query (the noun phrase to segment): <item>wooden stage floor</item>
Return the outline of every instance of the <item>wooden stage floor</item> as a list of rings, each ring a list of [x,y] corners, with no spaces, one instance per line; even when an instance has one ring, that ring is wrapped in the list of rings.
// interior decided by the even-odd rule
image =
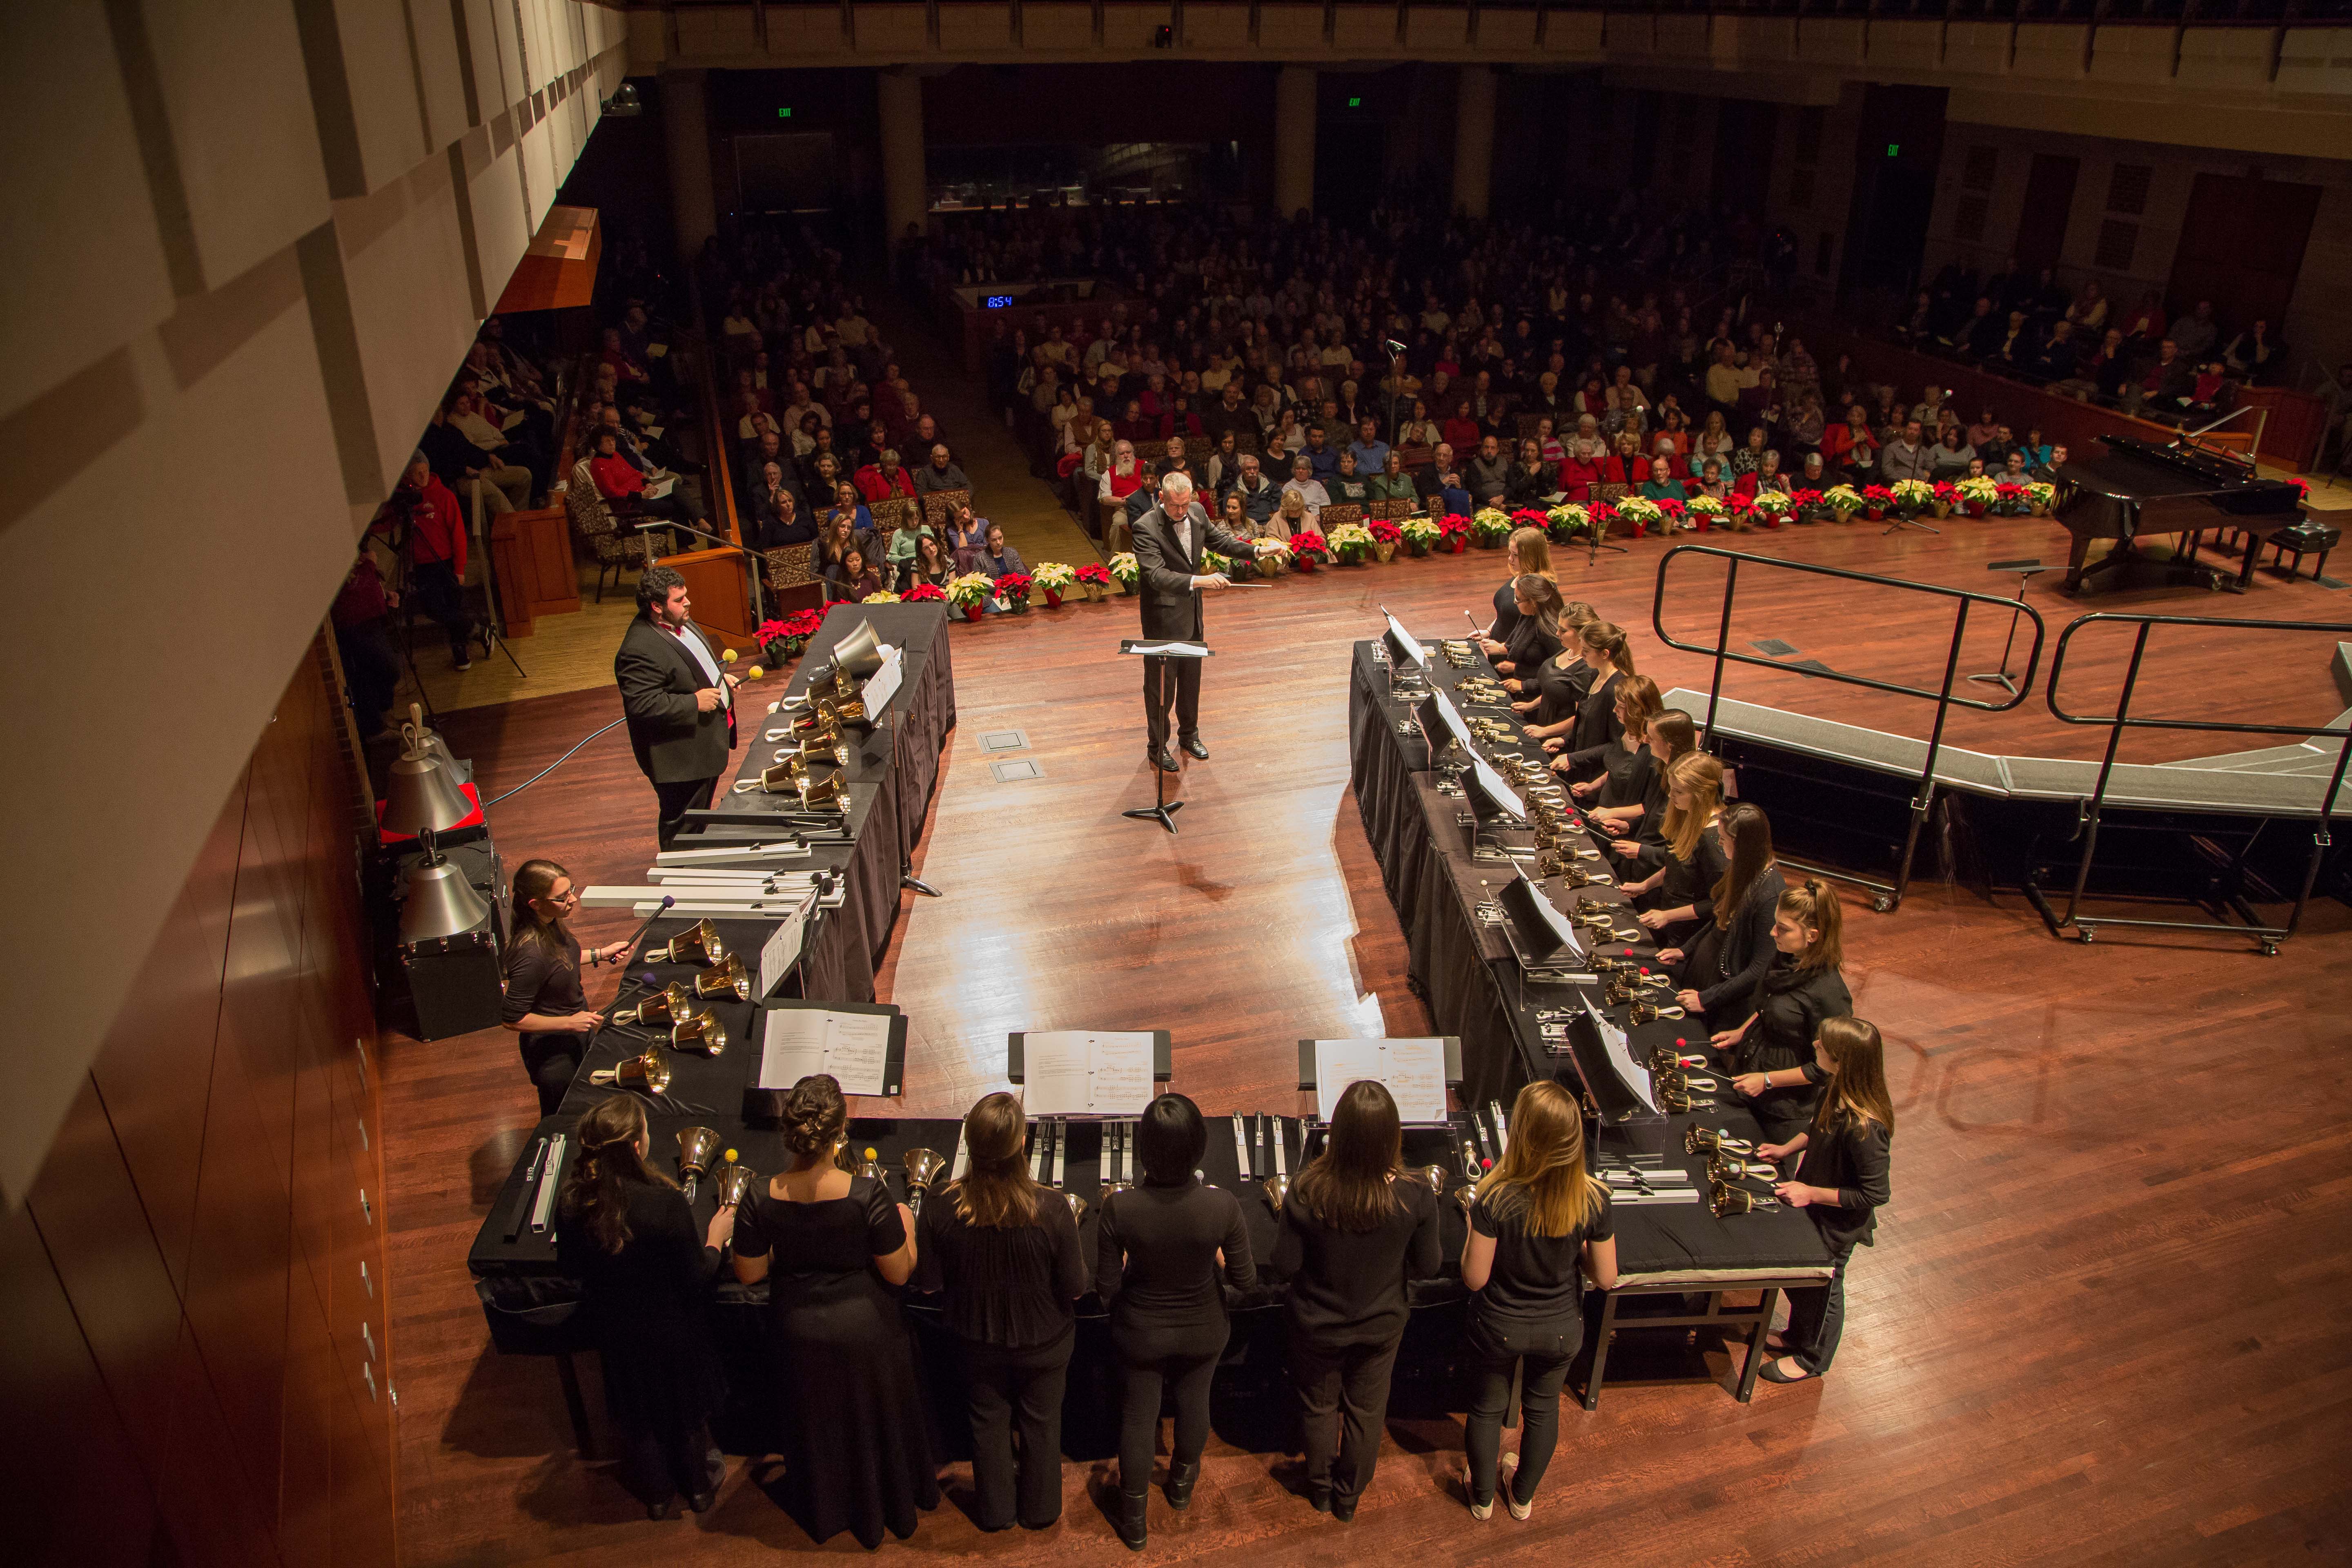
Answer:
[[[1314,1514],[1286,1489],[1296,1460],[1215,1438],[1194,1507],[1178,1522],[1155,1503],[1150,1559],[1204,1563],[1530,1562],[1568,1552],[1625,1563],[2126,1564],[2342,1561],[2352,1547],[2344,1454],[2352,1439],[2352,1099],[2342,1076],[2352,1012],[2352,913],[2325,900],[2276,960],[2229,937],[2056,942],[2021,900],[1924,884],[1894,916],[1847,902],[1856,1009],[1885,1030],[1899,1116],[1893,1202],[1852,1273],[1845,1342],[1832,1377],[1736,1403],[1722,1386],[1612,1384],[1599,1412],[1563,1411],[1561,1448],[1531,1522],[1471,1521],[1460,1500],[1460,1420],[1393,1421],[1376,1485],[1352,1527]],[[905,1110],[951,1115],[1002,1079],[1003,1035],[1018,1027],[1172,1027],[1180,1087],[1212,1109],[1298,1110],[1290,1043],[1299,1037],[1428,1029],[1346,784],[1347,643],[1375,629],[1382,602],[1433,636],[1485,609],[1498,558],[1472,552],[1215,597],[1202,710],[1213,760],[1192,769],[1181,837],[1116,815],[1150,798],[1134,666],[1113,656],[1133,606],[1075,606],[954,631],[960,712],[919,865],[944,899],[907,899],[882,984],[913,1018]],[[602,1469],[577,1460],[551,1365],[491,1351],[462,1258],[534,1111],[509,1037],[495,1032],[431,1044],[386,1039],[394,1360],[401,1398],[401,1555],[407,1564],[747,1563],[812,1547],[735,1467],[718,1509],[699,1521],[650,1524]],[[585,881],[620,880],[651,858],[652,801],[617,731],[493,814],[508,860],[551,853]],[[1849,669],[1940,670],[1940,635],[1903,611],[1790,578],[1735,629]],[[1747,538],[1756,552],[1992,587],[1986,560],[2063,553],[2058,529],[2020,521],[1889,540],[1860,526]],[[1125,1561],[1096,1504],[1105,1467],[1066,1463],[1064,1521],[1045,1535],[982,1537],[951,1501],[887,1558],[1059,1563]],[[2316,637],[2292,658],[2247,656],[2209,642],[2158,692],[2201,717],[2259,704],[2323,722],[2340,708]],[[495,795],[619,712],[600,689],[450,715],[451,740]],[[1700,661],[1658,653],[1648,614],[1657,542],[1560,577],[1633,630],[1643,669],[1704,690]],[[2338,595],[2268,577],[2248,596],[2107,595],[2095,607],[2344,619]],[[1927,711],[1794,676],[1734,670],[1727,692],[1900,731]],[[2095,734],[2053,722],[2038,698],[2014,716],[1955,720],[1956,743],[2095,756]],[[1018,729],[1043,778],[995,783],[980,737]],[[2146,761],[2228,749],[2195,741],[2129,747]],[[2058,626],[2077,609],[2042,580],[2031,599]],[[581,921],[584,936],[625,935],[626,917],[606,910]],[[1703,586],[1669,624],[1713,625]],[[1992,626],[1965,662],[1990,669],[2003,627]]]

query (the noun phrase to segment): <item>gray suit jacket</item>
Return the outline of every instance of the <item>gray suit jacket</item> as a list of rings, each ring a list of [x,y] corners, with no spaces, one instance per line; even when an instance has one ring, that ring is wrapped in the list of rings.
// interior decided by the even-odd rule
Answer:
[[[736,741],[732,705],[706,713],[697,711],[694,692],[710,683],[698,665],[677,637],[658,628],[641,612],[625,633],[614,664],[632,746],[640,767],[653,783],[679,783],[720,776]],[[710,640],[690,623],[685,635],[700,637],[708,649]]]
[[[1205,574],[1201,556],[1207,550],[1236,559],[1255,559],[1255,544],[1236,538],[1210,520],[1204,509],[1196,500],[1188,510],[1193,550],[1187,553],[1178,543],[1173,524],[1160,506],[1153,506],[1132,522],[1132,549],[1137,560],[1142,634],[1149,638],[1203,639],[1205,635],[1201,593],[1191,585],[1191,577]]]

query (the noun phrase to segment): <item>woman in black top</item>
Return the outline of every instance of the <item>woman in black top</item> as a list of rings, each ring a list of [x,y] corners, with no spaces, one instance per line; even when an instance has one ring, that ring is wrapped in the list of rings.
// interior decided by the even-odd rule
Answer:
[[[1517,455],[1507,474],[1504,505],[1516,509],[1532,509],[1543,506],[1549,496],[1558,491],[1554,469],[1541,461],[1539,444],[1532,439],[1519,442]]]
[[[558,1264],[582,1285],[580,1313],[601,1359],[608,1408],[622,1435],[621,1479],[656,1520],[669,1517],[680,1493],[697,1513],[709,1510],[724,1474],[724,1462],[709,1434],[708,1417],[725,1399],[725,1379],[709,1338],[705,1312],[709,1286],[738,1217],[732,1207],[719,1210],[699,1242],[688,1202],[666,1174],[646,1165],[651,1140],[644,1110],[632,1097],[617,1093],[593,1108],[578,1122],[579,1151],[564,1177],[557,1228]]]
[[[1816,1079],[1805,1066],[1812,1060],[1812,1043],[1824,1018],[1851,1016],[1851,995],[1840,973],[1842,911],[1833,891],[1817,877],[1780,893],[1771,933],[1776,955],[1750,994],[1751,1016],[1737,1028],[1714,1033],[1711,1044],[1731,1053],[1737,1090],[1750,1100],[1752,1110],[1769,1139],[1786,1140],[1808,1124],[1814,1109]]]
[[[1549,541],[1542,529],[1520,528],[1510,534],[1506,550],[1509,574],[1494,593],[1494,619],[1480,641],[1496,645],[1486,649],[1490,658],[1500,657],[1518,616],[1516,606],[1517,578],[1530,574],[1549,578],[1553,576],[1549,552]]]
[[[1760,806],[1738,800],[1725,805],[1716,825],[1729,868],[1712,891],[1713,916],[1681,947],[1662,948],[1657,956],[1662,963],[1676,965],[1677,1003],[1692,1016],[1704,1016],[1719,1029],[1735,1028],[1750,1016],[1754,992],[1776,956],[1772,930],[1785,880],[1777,868],[1769,821]]]
[[[1876,1209],[1889,1201],[1893,1111],[1885,1079],[1880,1034],[1872,1024],[1846,1016],[1822,1022],[1808,1075],[1827,1085],[1811,1125],[1783,1143],[1759,1146],[1759,1156],[1774,1161],[1799,1158],[1792,1178],[1775,1186],[1781,1203],[1804,1209],[1814,1222],[1834,1261],[1826,1285],[1790,1290],[1790,1323],[1778,1346],[1790,1353],[1759,1370],[1769,1382],[1789,1383],[1825,1374],[1833,1359],[1842,1330],[1844,1272],[1854,1246],[1874,1244]]]
[[[1713,921],[1713,890],[1728,869],[1728,861],[1714,830],[1720,800],[1724,770],[1718,760],[1704,752],[1691,752],[1677,759],[1668,769],[1668,802],[1659,868],[1643,879],[1622,883],[1622,889],[1641,905],[1639,921],[1662,945],[1674,943],[1684,933]]]
[[[1564,603],[1559,616],[1559,635],[1563,645],[1558,653],[1538,665],[1531,675],[1505,680],[1504,686],[1519,696],[1512,704],[1532,738],[1540,741],[1568,735],[1573,730],[1579,708],[1588,695],[1595,670],[1580,658],[1582,626],[1595,618],[1591,606],[1580,600]]]
[[[617,963],[629,950],[625,941],[593,948],[577,947],[565,922],[578,906],[577,889],[565,868],[551,859],[536,858],[524,861],[511,881],[515,930],[507,950],[501,1026],[519,1034],[522,1060],[538,1094],[541,1117],[554,1115],[582,1062],[587,1039],[604,1021],[600,1015],[585,1009],[580,965]]]
[[[1563,752],[1552,761],[1555,773],[1591,782],[1601,772],[1612,746],[1622,752],[1623,726],[1617,713],[1617,689],[1621,680],[1637,674],[1624,632],[1610,622],[1594,620],[1580,629],[1580,658],[1593,670],[1593,682],[1581,706],[1570,736],[1544,742],[1546,751]],[[1581,797],[1597,793],[1598,784],[1575,792]]]
[[[1207,1142],[1204,1123],[1192,1100],[1170,1093],[1151,1101],[1137,1129],[1143,1181],[1106,1199],[1098,1226],[1095,1279],[1097,1292],[1110,1308],[1112,1342],[1122,1368],[1119,1506],[1115,1524],[1124,1543],[1139,1551],[1146,1544],[1149,1479],[1165,1386],[1174,1391],[1177,1415],[1164,1495],[1173,1510],[1188,1508],[1208,1436],[1212,1378],[1230,1334],[1218,1272],[1234,1290],[1248,1290],[1256,1279],[1246,1229],[1237,1198],[1194,1177]]]
[[[846,1110],[835,1079],[816,1074],[796,1083],[783,1105],[784,1136],[793,1164],[753,1191],[734,1236],[734,1273],[742,1284],[769,1283],[771,1403],[780,1423],[784,1468],[777,1500],[816,1542],[846,1529],[869,1551],[878,1546],[886,1531],[903,1541],[940,1499],[920,1393],[896,1294],[916,1265],[906,1205],[894,1203],[884,1183],[852,1175],[837,1163],[846,1139]]]
[[[1023,1157],[1026,1131],[1021,1101],[1000,1091],[981,1099],[964,1121],[969,1173],[928,1201],[920,1222],[925,1288],[940,1289],[943,1325],[958,1343],[974,1453],[975,1522],[984,1531],[1047,1528],[1060,1517],[1061,1413],[1075,1334],[1073,1303],[1088,1287],[1074,1215],[1061,1194],[1034,1183]],[[1016,1488],[1013,1427],[1017,1423],[1021,1440]]]
[[[1615,744],[1605,746],[1601,756],[1602,773],[1594,781],[1571,788],[1578,795],[1590,795],[1593,807],[1621,808],[1631,805],[1638,809],[1654,767],[1647,740],[1650,722],[1662,710],[1662,698],[1654,680],[1643,675],[1623,676],[1617,685],[1615,716],[1621,732]]]
[[[1505,686],[1513,690],[1521,689],[1521,679],[1558,655],[1561,646],[1560,616],[1565,606],[1556,584],[1549,577],[1529,574],[1516,579],[1515,620],[1501,656],[1492,660],[1497,672],[1506,677]]]
[[[1340,1096],[1323,1152],[1301,1171],[1280,1205],[1273,1269],[1287,1279],[1288,1367],[1302,1405],[1308,1495],[1315,1509],[1349,1521],[1373,1476],[1393,1364],[1408,1315],[1406,1283],[1436,1273],[1440,1264],[1436,1194],[1417,1182],[1401,1179],[1402,1131],[1397,1107],[1384,1085],[1360,1079]]]
[[[1528,1084],[1515,1099],[1504,1159],[1478,1183],[1460,1264],[1463,1285],[1471,1291],[1466,1345],[1476,1378],[1465,1429],[1470,1510],[1480,1521],[1490,1517],[1498,1482],[1500,1436],[1515,1367],[1524,1360],[1521,1403],[1524,1416],[1515,1477],[1505,1495],[1512,1517],[1526,1519],[1557,1443],[1559,1393],[1582,1341],[1581,1272],[1604,1291],[1617,1283],[1616,1251],[1607,1193],[1587,1171],[1580,1110],[1571,1093],[1555,1082]]]
[[[1662,710],[1643,723],[1639,752],[1624,789],[1639,788],[1631,799],[1595,807],[1586,814],[1596,827],[1615,831],[1611,848],[1621,857],[1646,865],[1645,852],[1657,850],[1664,845],[1663,824],[1667,804],[1667,768],[1675,759],[1696,749],[1696,730],[1688,715],[1679,710]]]

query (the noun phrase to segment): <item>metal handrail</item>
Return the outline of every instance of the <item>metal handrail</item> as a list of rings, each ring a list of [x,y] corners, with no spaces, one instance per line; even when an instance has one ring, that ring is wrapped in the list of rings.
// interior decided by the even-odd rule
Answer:
[[[2153,628],[2158,626],[2323,633],[2340,640],[2352,635],[2352,623],[2179,616],[2109,612],[2080,616],[2063,630],[2054,647],[2043,700],[2053,717],[2069,725],[2107,727],[2110,732],[2093,794],[2080,808],[2083,848],[2064,915],[2057,915],[2030,879],[2026,890],[2054,936],[2072,924],[2087,943],[2099,924],[2177,930],[2245,930],[2269,956],[2297,929],[2326,848],[2331,846],[2332,805],[2352,761],[2352,725],[2266,724],[2246,720],[2221,721],[2131,717],[2130,707]],[[2101,814],[2124,732],[2130,728],[2303,737],[2340,736],[2345,740],[2319,800],[2319,818],[2305,878],[2285,926],[2263,926],[2248,910],[2243,929],[2212,921],[2169,921],[2113,918],[2082,919],[2079,913],[2096,847]],[[2072,713],[2061,704],[2060,694],[2067,651],[2075,634],[2095,622],[2133,625],[2138,628],[2113,714],[2098,715]]]
[[[1779,570],[1868,584],[1958,601],[1941,687],[1936,690],[1823,668],[1800,672],[1817,679],[1935,701],[1937,708],[1925,763],[1911,805],[1911,818],[1895,881],[1885,885],[1857,877],[1843,877],[1881,894],[1876,906],[1884,912],[1898,908],[1906,890],[1920,832],[1934,799],[1936,767],[1950,708],[1957,705],[1986,712],[2004,712],[2017,708],[2032,689],[2046,629],[2039,612],[2020,599],[1701,545],[1674,546],[1660,559],[1654,594],[1653,624],[1657,636],[1669,648],[1710,656],[1715,660],[1704,726],[1711,740],[1727,660],[1786,671],[1792,668],[1769,658],[1731,651],[1727,643],[1740,564],[1748,562]],[[2032,619],[2033,634],[2025,668],[2015,691],[2004,701],[1982,700],[1954,693],[1970,606],[1979,603],[2005,608]],[[1663,616],[1668,565],[1678,556],[1688,553],[1717,557],[1728,562],[1717,644],[1711,648],[1678,640],[1666,630]]]

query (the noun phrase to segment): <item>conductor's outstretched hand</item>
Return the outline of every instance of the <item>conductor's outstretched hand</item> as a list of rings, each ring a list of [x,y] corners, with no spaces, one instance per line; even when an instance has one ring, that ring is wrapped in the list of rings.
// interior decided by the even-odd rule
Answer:
[[[1223,573],[1194,576],[1193,586],[1197,589],[1224,588],[1232,585],[1230,579]]]

